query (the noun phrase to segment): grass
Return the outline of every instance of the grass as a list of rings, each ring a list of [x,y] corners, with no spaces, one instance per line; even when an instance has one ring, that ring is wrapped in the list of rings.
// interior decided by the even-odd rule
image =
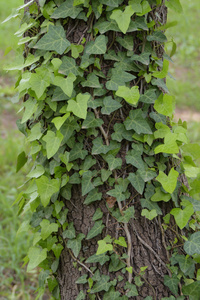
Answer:
[[[24,149],[24,141],[23,137],[15,128],[16,112],[19,108],[18,104],[14,104],[9,100],[13,100],[15,79],[11,73],[7,74],[1,69],[3,64],[13,59],[13,51],[7,56],[2,56],[7,47],[16,47],[17,39],[14,34],[19,25],[19,21],[13,20],[0,26],[0,54],[1,58],[0,69],[0,142],[0,163],[1,167],[0,172],[0,258],[1,262],[0,269],[0,300],[32,300],[36,297],[34,294],[37,284],[38,277],[37,270],[28,275],[22,265],[23,256],[26,256],[31,240],[30,233],[23,233],[16,235],[18,229],[21,223],[28,218],[28,215],[20,216],[17,215],[17,206],[11,206],[15,199],[18,193],[18,187],[22,185],[25,179],[26,168],[23,172],[15,173],[17,155]],[[199,28],[199,20],[200,4],[199,0],[181,0],[184,10],[184,14],[179,14],[169,11],[169,21],[178,20],[178,26],[173,28],[168,29],[167,33],[170,40],[172,35],[177,43],[178,50],[174,58],[174,64],[170,66],[170,72],[177,80],[168,79],[169,90],[176,96],[178,108],[184,108],[200,112],[200,86],[199,82],[200,74],[200,62],[199,57],[200,39],[196,38]],[[0,23],[12,12],[12,8],[23,4],[23,0],[10,0],[8,1],[0,0]],[[200,142],[200,122],[189,122],[188,126],[190,139],[194,142]]]

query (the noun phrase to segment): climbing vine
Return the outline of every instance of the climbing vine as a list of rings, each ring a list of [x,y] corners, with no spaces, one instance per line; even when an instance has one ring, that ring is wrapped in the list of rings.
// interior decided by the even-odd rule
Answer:
[[[17,17],[21,17],[21,27],[16,33],[19,37],[19,46],[14,64],[5,69],[10,70],[21,70],[16,85],[22,103],[23,115],[18,124],[19,130],[25,135],[30,147],[30,153],[22,152],[18,157],[17,172],[28,162],[32,167],[27,177],[27,182],[15,202],[19,204],[19,212],[31,211],[30,223],[23,222],[19,230],[24,231],[31,229],[34,235],[33,244],[24,260],[28,271],[40,266],[38,298],[42,295],[47,284],[55,300],[60,298],[61,278],[59,274],[60,258],[63,252],[67,252],[73,262],[71,267],[80,270],[80,277],[76,279],[78,293],[74,299],[137,299],[145,285],[149,287],[150,294],[144,299],[158,299],[157,292],[146,276],[147,266],[143,265],[137,270],[133,264],[132,253],[133,249],[132,232],[138,240],[157,260],[164,270],[163,281],[169,296],[161,299],[199,299],[200,291],[200,272],[198,268],[200,261],[200,234],[199,230],[200,206],[199,198],[200,186],[200,168],[195,164],[195,160],[200,158],[200,146],[189,142],[187,135],[187,123],[180,120],[176,124],[173,120],[175,100],[168,90],[165,79],[168,74],[169,63],[176,47],[173,41],[167,41],[164,31],[171,25],[166,24],[166,8],[182,11],[179,0],[128,0],[51,0],[32,0],[19,8],[5,21]],[[134,221],[140,218],[151,222],[155,222],[161,233],[163,246],[166,254],[165,262],[157,253],[141,236]],[[81,224],[77,227],[76,223],[81,205],[89,208],[92,227],[80,230]],[[93,255],[84,256],[87,246],[93,240]],[[172,43],[172,51],[168,55],[164,49],[164,43]],[[109,227],[115,224],[119,227],[117,237]],[[79,201],[74,201],[75,194]],[[65,299],[61,291],[61,299]]]

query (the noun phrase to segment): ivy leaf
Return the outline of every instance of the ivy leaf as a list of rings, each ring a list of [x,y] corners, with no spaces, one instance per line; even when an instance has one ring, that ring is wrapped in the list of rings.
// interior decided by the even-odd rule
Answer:
[[[164,283],[170,290],[173,294],[177,295],[178,293],[178,285],[180,280],[179,280],[175,274],[173,274],[172,277],[170,277],[167,275],[164,276]]]
[[[156,191],[154,195],[151,197],[151,201],[156,202],[162,201],[167,202],[171,199],[171,195],[168,193],[163,192],[160,187],[158,187],[154,190]]]
[[[185,242],[184,246],[184,250],[185,250],[187,254],[192,255],[196,254],[200,254],[200,232],[196,232],[194,233],[189,237],[188,241]]]
[[[130,173],[128,177],[128,179],[131,183],[131,184],[135,189],[138,193],[142,195],[144,190],[145,184],[144,180],[138,175],[134,174],[135,173]]]
[[[157,174],[157,173],[151,170],[147,169],[138,169],[137,172],[144,181],[145,182],[147,182],[153,179],[154,179]]]
[[[104,123],[103,120],[95,118],[95,116],[93,112],[88,112],[87,115],[86,119],[83,121],[82,126],[83,129],[92,128],[99,127]]]
[[[28,159],[24,151],[22,152],[18,155],[17,160],[16,173],[25,165]]]
[[[99,79],[94,73],[90,73],[87,77],[87,78],[88,79],[80,84],[84,87],[101,88],[102,88],[101,84],[99,83]]]
[[[127,5],[123,13],[120,9],[118,9],[114,10],[111,15],[110,18],[113,20],[115,20],[120,30],[121,30],[125,35],[129,27],[131,19],[131,17],[134,13],[133,9],[132,9],[131,5]]]
[[[83,284],[87,283],[87,279],[88,275],[86,274],[83,275],[77,279],[75,283],[78,284]]]
[[[149,209],[150,211],[155,209],[157,214],[158,215],[162,215],[162,212],[160,208],[157,204],[158,203],[154,203],[148,199],[144,198],[146,199],[142,198],[141,200],[141,204],[143,208],[145,207]]]
[[[176,12],[181,13],[183,10],[181,5],[180,0],[170,0],[166,2],[166,6],[171,9],[175,11]]]
[[[92,220],[95,221],[102,218],[103,214],[103,213],[100,208],[96,208],[98,209],[96,210],[94,215],[93,216]]]
[[[75,229],[72,221],[71,223],[69,223],[67,230],[64,231],[62,235],[64,239],[69,238],[67,239],[72,239],[76,237]]]
[[[69,97],[71,97],[73,92],[73,83],[76,79],[76,77],[73,73],[69,73],[68,77],[66,78],[64,78],[60,76],[56,76],[54,79],[53,84],[61,88],[64,93]]]
[[[170,132],[170,133],[167,134],[164,139],[164,144],[157,146],[154,150],[155,154],[161,153],[161,152],[170,154],[174,154],[179,153],[179,148],[176,142],[177,136],[177,135]]]
[[[44,241],[49,235],[50,237],[51,233],[59,231],[58,230],[58,226],[59,228],[58,224],[54,223],[50,223],[50,221],[45,219],[44,218],[40,224],[41,228],[41,236]]]
[[[124,139],[128,140],[129,141],[133,141],[132,135],[134,134],[134,131],[127,131],[125,128],[124,124],[120,123],[116,123],[114,126],[114,128],[115,132],[111,135],[112,139],[117,141],[120,142]]]
[[[142,110],[141,109],[137,109],[135,110],[131,110],[130,114],[129,112],[129,116],[124,122],[124,124],[127,130],[131,130],[131,129],[135,130],[136,133],[141,134],[141,133],[148,134],[152,134],[152,131],[147,121],[148,120],[145,120],[142,114]]]
[[[134,105],[136,105],[140,97],[140,92],[139,94],[138,86],[134,86],[131,88],[129,88],[125,86],[119,86],[119,87],[116,93],[117,96],[121,97],[126,100],[127,103]]]
[[[112,155],[111,154],[107,156],[106,157],[105,159],[109,166],[110,171],[112,171],[112,170],[121,168],[122,164],[122,162],[121,158],[116,158]]]
[[[41,250],[40,249],[40,248],[33,246],[35,247],[31,247],[28,252],[29,264],[28,262],[27,272],[29,272],[36,267],[43,261],[47,258],[47,249],[45,248]]]
[[[116,198],[118,202],[119,201],[120,202],[125,200],[126,198],[123,192],[123,187],[119,185],[115,185],[115,188],[107,192],[107,194]]]
[[[111,69],[111,78],[110,80],[106,82],[106,88],[113,91],[117,91],[119,87],[125,85],[126,82],[129,82],[136,78],[135,76],[127,72],[123,71],[121,67],[116,67]]]
[[[106,255],[104,253],[102,254],[96,255],[96,254],[89,257],[86,261],[86,263],[100,263],[101,265],[101,266],[106,263],[106,262],[110,260],[110,257]]]
[[[105,54],[107,49],[107,47],[108,37],[107,37],[104,35],[100,35],[94,40],[96,41],[92,41],[88,42],[86,47],[85,50],[87,54],[96,54],[100,55],[101,54]]]
[[[85,235],[81,233],[80,235],[79,233],[75,239],[72,239],[68,240],[67,245],[67,247],[71,249],[75,257],[78,257],[79,253],[81,249],[81,243],[82,245],[81,241],[84,239]]]
[[[184,201],[184,203],[187,203],[186,207],[182,210],[181,208],[175,208],[171,210],[170,214],[172,214],[174,216],[176,223],[179,227],[181,229],[183,229],[187,224],[191,216],[193,215],[194,211],[192,204],[188,201]]]
[[[125,286],[125,290],[128,290],[127,296],[130,297],[138,296],[138,292],[136,287],[135,285],[128,282],[126,282]]]
[[[70,46],[70,42],[66,39],[66,37],[64,29],[62,25],[55,25],[57,26],[50,25],[49,28],[48,33],[45,34],[37,43],[34,47],[35,48],[48,51],[55,51],[59,54],[62,55],[67,48],[68,47]],[[65,2],[66,3],[69,1]]]
[[[131,218],[134,218],[135,210],[133,206],[130,207],[123,212],[124,214],[122,217],[121,214],[119,218],[117,218],[118,222],[127,223],[129,222]]]
[[[164,172],[160,171],[158,176],[156,177],[157,181],[159,181],[162,185],[165,191],[171,194],[172,194],[176,187],[177,183],[177,179],[179,175],[179,173],[173,168],[172,168],[167,176]]]
[[[139,169],[144,169],[144,163],[142,159],[141,154],[137,151],[133,150],[129,150],[131,151],[128,151],[126,156],[125,158],[127,163],[130,164]]]
[[[194,144],[190,143],[192,144],[185,144],[180,148],[183,150],[184,154],[188,154],[192,156],[194,160],[195,159],[199,159],[200,157],[200,145],[198,144]]]
[[[79,93],[76,98],[76,101],[72,100],[70,100],[68,101],[68,105],[67,110],[71,112],[78,117],[84,119],[86,119],[87,113],[87,103],[91,96],[88,94],[83,94]]]
[[[89,193],[84,202],[85,205],[88,205],[92,203],[92,202],[99,201],[102,199],[102,193],[98,193],[98,191],[96,188],[95,190],[91,190],[93,191]]]
[[[147,40],[151,42],[152,41],[157,41],[163,43],[167,41],[167,40],[166,36],[161,32],[163,31],[154,31],[152,34],[152,35],[147,36]]]
[[[168,73],[169,63],[169,61],[165,59],[163,62],[163,69],[161,71],[157,71],[153,72],[153,75],[154,77],[162,79],[166,77]]]
[[[101,291],[108,291],[110,287],[113,284],[110,282],[108,282],[110,278],[110,277],[106,275],[102,275],[100,280],[96,282],[92,289],[91,289],[90,293],[93,294],[97,293]]]
[[[43,139],[46,143],[47,157],[49,159],[57,152],[60,146],[63,139],[63,135],[58,131],[56,135],[53,131],[48,130],[46,135],[43,138]]]
[[[76,298],[75,300],[84,300],[86,296],[83,291],[80,291],[80,292]]]
[[[194,281],[194,282],[188,285],[184,286],[183,285],[182,291],[184,295],[188,295],[195,298],[192,299],[199,299],[200,291],[200,281]]]
[[[109,115],[114,111],[122,107],[122,106],[118,101],[114,100],[113,100],[111,96],[107,97],[105,97],[103,101],[104,106],[101,110],[101,113],[104,114]]]
[[[29,98],[24,104],[25,111],[22,118],[21,123],[22,124],[28,121],[31,117],[36,111],[38,107],[38,104],[36,99]]]
[[[99,0],[99,2],[105,5],[112,7],[117,7],[124,1],[122,0]]]
[[[133,42],[133,37],[128,35],[125,35],[124,38],[120,37],[117,37],[116,40],[118,43],[126,49],[130,51],[133,51],[134,41]]]
[[[88,153],[88,151],[83,149],[83,143],[76,143],[72,150],[70,151],[69,162],[73,161],[77,159],[81,159],[84,160]]]
[[[77,65],[76,66],[76,61],[72,58],[67,56],[63,56],[61,60],[62,60],[62,63],[59,69],[59,73],[60,72],[65,75],[67,76],[71,73],[75,75],[76,76],[80,76],[82,75],[82,71],[80,70],[79,69]]]
[[[58,192],[60,188],[60,182],[56,179],[50,179],[44,175],[37,179],[36,178],[36,182],[38,190],[38,194],[40,195],[41,201],[44,207],[46,207],[49,203],[50,199],[53,194]]]
[[[104,240],[100,240],[96,243],[98,243],[98,247],[96,255],[99,255],[104,253],[108,251],[112,251],[113,249],[113,248],[112,244],[107,244]]]
[[[86,195],[88,193],[95,188],[94,184],[91,182],[92,178],[92,172],[90,171],[86,171],[88,172],[84,172],[82,178],[82,196]]]
[[[150,210],[144,209],[143,209],[141,213],[141,215],[146,217],[147,219],[152,220],[153,219],[158,215],[155,209],[148,211]]]
[[[157,112],[166,116],[170,116],[171,117],[173,113],[175,106],[175,99],[171,95],[165,94],[161,94],[157,100],[155,102],[154,107]]]
[[[154,103],[157,98],[155,91],[157,90],[154,89],[150,89],[148,90],[142,95],[140,97],[139,101],[145,103],[150,104]]]
[[[51,80],[51,75],[49,71],[46,67],[43,66],[36,69],[36,73],[31,73],[31,76],[29,81],[31,88],[36,94],[39,99],[43,94],[48,86],[50,86]]]
[[[105,226],[106,225],[102,224],[102,220],[98,220],[100,221],[96,221],[94,225],[89,232],[86,238],[87,240],[90,239],[91,239],[101,233],[103,229]]]
[[[70,115],[71,114],[67,113],[63,116],[61,117],[56,117],[52,120],[52,124],[53,122],[55,126],[58,131],[62,126],[66,120]]]
[[[56,19],[65,18],[69,17],[73,19],[77,18],[77,17],[79,14],[83,9],[82,7],[78,7],[74,6],[74,0],[68,0],[63,3],[55,10],[51,16],[51,18]]]

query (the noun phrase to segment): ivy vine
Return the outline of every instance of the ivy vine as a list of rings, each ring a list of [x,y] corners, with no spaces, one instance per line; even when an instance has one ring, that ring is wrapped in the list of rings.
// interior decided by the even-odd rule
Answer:
[[[149,284],[145,276],[146,266],[141,267],[138,273],[131,264],[131,252],[133,247],[130,234],[130,224],[138,239],[146,248],[154,254],[169,275],[164,275],[164,284],[170,289],[171,297],[161,299],[185,299],[198,300],[200,293],[200,272],[198,268],[200,261],[200,234],[199,230],[200,208],[199,196],[200,188],[200,169],[194,162],[200,158],[200,146],[189,142],[187,135],[187,123],[180,120],[176,123],[172,120],[176,101],[169,93],[165,82],[171,57],[164,50],[164,45],[167,41],[164,31],[167,27],[165,23],[166,7],[181,11],[180,0],[131,0],[127,1],[119,0],[32,0],[16,10],[6,21],[12,18],[21,17],[21,27],[16,33],[19,37],[19,45],[15,61],[7,70],[21,70],[16,85],[22,103],[23,115],[18,124],[19,130],[25,135],[30,147],[30,153],[23,152],[18,156],[17,171],[28,161],[32,160],[32,167],[24,187],[15,202],[19,204],[19,212],[30,211],[32,215],[29,223],[23,222],[19,231],[26,231],[31,228],[34,234],[33,243],[25,259],[28,272],[39,266],[41,270],[37,300],[44,291],[47,284],[55,300],[60,298],[57,274],[61,252],[67,249],[74,262],[74,268],[80,266],[85,272],[75,283],[87,286],[87,293],[81,290],[76,299],[132,299],[137,296],[144,283]],[[138,196],[141,207],[141,216],[149,220],[158,220],[164,238],[166,230],[175,232],[176,239],[165,245],[169,263],[165,264],[156,253],[141,237],[132,221],[135,216],[135,200]],[[92,217],[93,227],[85,234],[77,231],[74,222],[68,221],[68,209],[66,203],[73,201],[72,191],[81,185],[81,195],[85,206],[95,205],[96,211]],[[117,238],[106,233],[107,224],[103,218],[104,212],[100,206],[100,202],[104,203],[110,216],[121,226],[123,233]],[[80,255],[84,240],[90,240],[103,234],[104,237],[97,240],[95,253],[86,259]],[[109,265],[109,272],[121,271],[121,275],[111,277],[101,273],[97,265]],[[152,292],[145,300],[157,299],[155,290],[151,285]],[[170,210],[166,215],[163,211],[161,203],[168,203]],[[121,281],[125,283],[121,289],[117,288]],[[76,36],[76,29],[81,27],[81,32]],[[175,220],[175,226],[171,227],[171,220]],[[175,46],[173,41],[172,56]],[[182,180],[187,175],[187,181]]]

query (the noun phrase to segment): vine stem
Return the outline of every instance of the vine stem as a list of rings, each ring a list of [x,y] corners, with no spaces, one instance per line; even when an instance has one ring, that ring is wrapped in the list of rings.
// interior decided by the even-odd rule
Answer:
[[[100,127],[99,127],[102,134],[103,135],[107,146],[109,146],[109,142],[108,135],[105,131],[101,125]],[[97,110],[98,109],[94,109],[94,112],[97,119],[100,119],[99,114]]]

